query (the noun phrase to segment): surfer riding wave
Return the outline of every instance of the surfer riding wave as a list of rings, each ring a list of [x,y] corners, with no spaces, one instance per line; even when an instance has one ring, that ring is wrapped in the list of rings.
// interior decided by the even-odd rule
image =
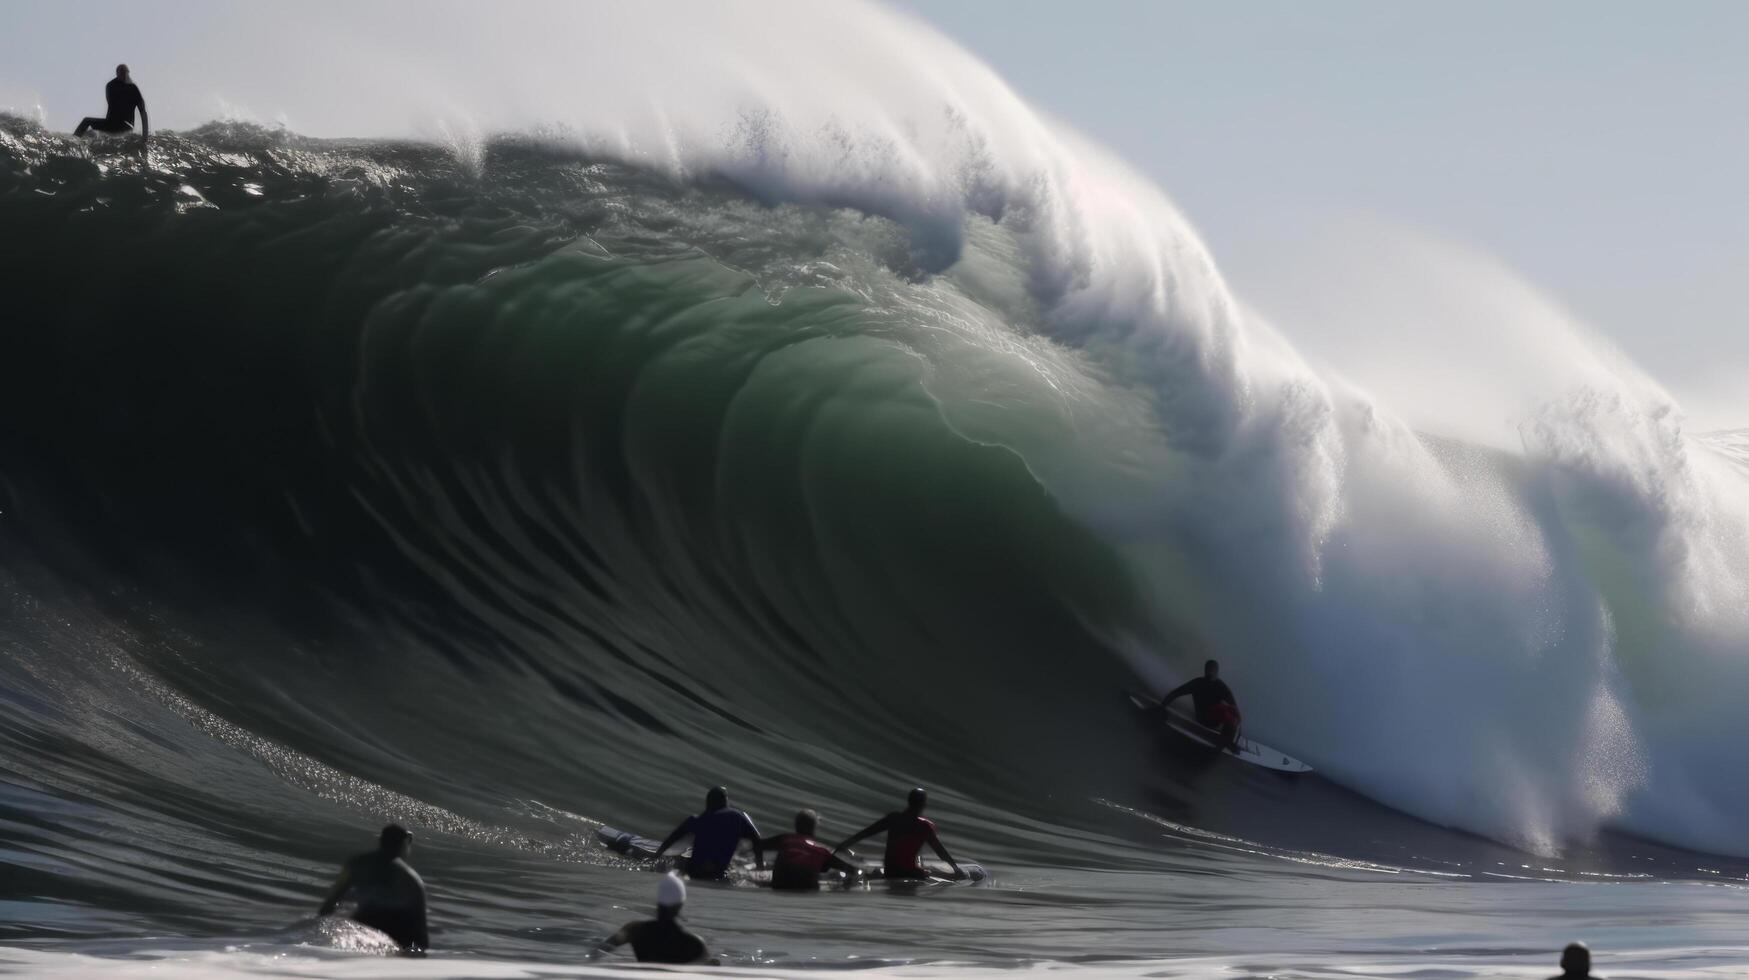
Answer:
[[[1219,679],[1219,662],[1210,658],[1205,663],[1203,676],[1191,680],[1167,693],[1161,698],[1160,709],[1166,711],[1173,701],[1188,694],[1192,699],[1195,717],[1199,723],[1220,733],[1222,738],[1220,749],[1231,750],[1235,748],[1242,719],[1235,697],[1227,684]]]

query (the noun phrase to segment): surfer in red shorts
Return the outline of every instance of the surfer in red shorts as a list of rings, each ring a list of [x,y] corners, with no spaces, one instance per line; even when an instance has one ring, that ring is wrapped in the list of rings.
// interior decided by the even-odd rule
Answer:
[[[925,843],[945,862],[950,865],[956,878],[966,877],[965,873],[941,844],[934,823],[921,815],[927,804],[927,792],[918,787],[910,792],[905,811],[890,813],[833,848],[834,854],[858,842],[881,833],[887,836],[882,875],[887,878],[924,878],[932,876],[918,861],[918,856]]]
[[[1234,749],[1242,719],[1234,697],[1229,687],[1218,678],[1219,666],[1218,661],[1211,659],[1206,661],[1204,675],[1188,682],[1163,696],[1159,709],[1163,711],[1175,700],[1187,694],[1192,698],[1196,720],[1206,727],[1218,730],[1223,737],[1222,749]]]
[[[776,851],[771,882],[773,888],[780,890],[817,890],[820,886],[820,875],[827,870],[840,870],[852,876],[861,875],[861,869],[839,858],[829,849],[814,838],[818,825],[818,813],[811,809],[803,809],[795,816],[795,833],[778,835],[760,840],[757,846],[762,851],[769,848]]]

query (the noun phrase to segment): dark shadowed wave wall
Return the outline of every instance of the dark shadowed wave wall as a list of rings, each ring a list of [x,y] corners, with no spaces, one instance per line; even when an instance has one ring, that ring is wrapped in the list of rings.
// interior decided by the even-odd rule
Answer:
[[[149,174],[127,153],[85,154],[16,123],[0,153],[0,284],[9,312],[0,377],[0,518],[7,588],[5,769],[29,799],[6,805],[14,850],[47,855],[27,891],[76,903],[191,910],[211,903],[214,877],[162,904],[162,883],[111,884],[67,856],[95,840],[162,836],[167,861],[238,848],[277,851],[321,864],[335,824],[397,818],[458,835],[583,860],[590,817],[656,830],[719,781],[775,819],[803,803],[825,808],[840,830],[920,782],[973,818],[986,849],[1078,847],[1054,810],[1091,811],[1085,791],[1051,805],[1033,791],[1079,784],[1128,730],[1108,710],[1131,673],[1101,637],[1150,629],[1120,559],[1062,512],[1014,452],[958,433],[930,390],[939,359],[952,355],[900,227],[856,212],[758,204],[729,185],[678,183],[529,144],[502,143],[473,171],[427,146],[310,144],[282,134],[220,126],[158,142]],[[31,829],[49,797],[90,807],[84,819]],[[230,761],[203,773],[193,761],[217,753]]]

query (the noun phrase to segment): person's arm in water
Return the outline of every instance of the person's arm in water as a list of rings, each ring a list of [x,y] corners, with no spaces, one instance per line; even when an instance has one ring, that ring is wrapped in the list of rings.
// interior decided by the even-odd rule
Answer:
[[[846,839],[833,848],[834,854],[847,848],[861,841],[874,836],[887,830],[890,824],[891,818],[890,814],[879,819],[868,827]]]
[[[680,840],[692,833],[695,823],[695,817],[688,817],[664,840],[657,850],[655,856],[659,857]]]
[[[763,870],[765,866],[762,842],[756,826],[748,815],[743,812],[742,819],[741,838],[752,842],[757,869]]]
[[[950,855],[940,841],[934,829],[932,828],[928,830],[927,842],[935,853],[952,868],[955,877],[965,877],[965,874],[957,863]]]
[[[716,966],[722,966],[721,962],[711,956],[708,946],[702,939],[695,936],[699,945],[698,955],[690,962],[692,963]]]
[[[427,893],[422,880],[409,872],[412,878],[412,884],[414,911],[417,916],[417,927],[414,941],[409,948],[410,952],[422,954],[430,947],[427,910]]]
[[[781,845],[784,834],[780,834],[756,840],[754,846],[759,864],[763,867],[763,855],[766,850],[777,850]]]
[[[863,868],[852,864],[834,854],[828,857],[826,864],[827,869],[840,871],[852,877],[860,877],[865,873]]]
[[[351,887],[352,869],[349,862],[342,870],[323,902],[318,912],[318,916],[326,916],[332,914]]]
[[[591,959],[612,951],[630,941],[631,924],[628,924],[602,941],[589,955]]]

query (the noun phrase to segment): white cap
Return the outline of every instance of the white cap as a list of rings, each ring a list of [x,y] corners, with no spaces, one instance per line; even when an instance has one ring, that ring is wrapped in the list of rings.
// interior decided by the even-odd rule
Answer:
[[[659,882],[657,892],[657,902],[658,906],[680,907],[686,900],[686,888],[684,882],[676,872],[670,870]]]

